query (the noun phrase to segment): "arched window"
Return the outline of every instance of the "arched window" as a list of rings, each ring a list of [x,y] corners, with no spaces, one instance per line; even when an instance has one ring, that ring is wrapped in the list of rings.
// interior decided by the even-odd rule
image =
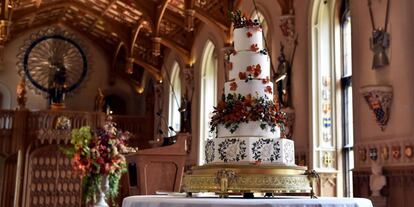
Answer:
[[[352,61],[351,26],[351,13],[349,7],[349,0],[344,0],[342,3],[340,13],[341,23],[341,49],[342,59],[341,79],[342,99],[342,110],[343,142],[344,168],[344,178],[345,196],[351,196],[353,195],[352,191],[353,187],[352,176],[352,169],[354,168],[353,133],[353,127],[352,84]]]
[[[169,131],[168,135],[170,136],[174,136],[175,134],[174,130],[175,131],[179,131],[180,129],[180,114],[179,110],[181,97],[181,88],[180,69],[179,65],[176,61],[173,65],[171,74],[170,79],[170,84],[171,82],[169,93],[169,108],[168,125],[170,128],[171,126],[173,130],[167,130]]]
[[[217,76],[218,64],[217,57],[214,52],[215,48],[214,44],[209,40],[208,40],[204,48],[202,59],[201,79],[200,96],[201,97],[200,104],[200,113],[199,126],[200,130],[199,159],[199,164],[204,164],[204,146],[207,139],[212,137],[212,133],[209,133],[210,129],[210,124],[209,126],[210,119],[210,115],[213,110],[213,108],[217,103],[216,99],[217,95]]]
[[[346,195],[351,195],[351,171],[353,158],[352,147],[352,112],[351,67],[352,63],[351,52],[351,20],[347,0],[335,0],[331,1],[315,0],[313,5],[312,22],[312,130],[312,167],[323,173],[327,173],[334,176],[336,182],[334,188],[337,196]],[[324,195],[323,188],[321,194]]]

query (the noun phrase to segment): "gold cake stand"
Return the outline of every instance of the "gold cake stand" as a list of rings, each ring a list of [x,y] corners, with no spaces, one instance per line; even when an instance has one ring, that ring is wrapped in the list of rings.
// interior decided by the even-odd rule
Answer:
[[[183,176],[183,189],[190,198],[192,193],[213,192],[217,194],[222,198],[228,197],[230,195],[238,195],[243,194],[244,197],[253,197],[253,193],[265,193],[266,196],[281,195],[295,195],[306,194],[314,198],[313,188],[312,184],[314,179],[318,177],[315,171],[308,171],[307,167],[297,166],[260,165],[244,165],[209,164],[201,166],[193,167],[191,171]]]

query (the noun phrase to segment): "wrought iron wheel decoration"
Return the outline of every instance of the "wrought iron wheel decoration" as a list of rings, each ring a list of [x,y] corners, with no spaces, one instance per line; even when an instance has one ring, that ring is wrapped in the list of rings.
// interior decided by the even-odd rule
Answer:
[[[390,36],[388,32],[387,31],[389,15],[390,1],[391,0],[387,0],[386,12],[385,21],[384,27],[377,27],[375,24],[372,8],[372,0],[368,0],[368,5],[370,16],[371,23],[372,27],[372,36],[370,39],[370,47],[374,54],[372,68],[376,69],[389,65],[389,60],[386,51],[389,48],[390,44]]]
[[[19,60],[18,65],[20,75],[28,80],[30,88],[34,90],[37,94],[41,94],[45,96],[49,99],[49,104],[58,107],[64,107],[64,101],[65,95],[77,89],[86,78],[88,73],[88,62],[86,53],[83,46],[81,46],[80,41],[72,34],[62,29],[55,27],[50,27],[32,35],[21,48],[18,57]]]

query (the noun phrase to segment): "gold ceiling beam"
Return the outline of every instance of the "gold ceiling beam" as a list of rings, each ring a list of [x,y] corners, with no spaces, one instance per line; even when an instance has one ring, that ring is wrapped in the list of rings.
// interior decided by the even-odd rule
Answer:
[[[35,7],[36,5],[36,10],[30,18],[29,22],[28,20],[28,27],[27,25],[28,29],[33,23],[38,13],[38,10],[42,2],[42,0],[36,0]]]
[[[137,64],[144,68],[146,70],[158,81],[162,80],[162,78],[160,70],[155,67],[141,58],[137,56],[132,58],[133,63]],[[115,65],[117,58],[127,58],[125,57],[118,57],[121,49],[124,47],[128,53],[126,45],[123,43],[121,41],[117,47],[116,52],[115,52],[112,64],[113,72],[115,69]],[[127,59],[124,61],[128,61]]]
[[[134,58],[134,63],[139,65],[141,66],[155,78],[155,80],[159,82],[162,81],[162,76],[160,70],[155,67],[152,65],[148,63],[144,60],[138,57]]]
[[[162,1],[158,6],[157,4],[156,13],[156,22],[154,36],[157,37],[159,36],[159,32],[162,19],[164,15],[164,14],[169,2],[169,0],[162,0]]]
[[[215,27],[224,32],[228,31],[229,29],[229,27],[222,23],[212,18],[210,14],[207,13],[201,9],[196,7],[194,7],[194,12],[195,10],[194,16],[206,24],[210,26]]]
[[[169,9],[168,10],[164,12],[166,13],[164,15],[167,20],[180,27],[185,27],[184,22],[185,24],[185,18],[182,18],[181,16]]]
[[[142,14],[142,19],[143,17],[145,21],[147,21],[152,31],[152,33],[155,29],[155,25],[154,21],[155,17],[153,14],[152,9],[153,8],[152,4],[154,4],[150,1],[146,0],[143,2],[139,0],[135,0],[135,5],[138,11],[140,11]]]
[[[192,64],[191,55],[190,57],[190,52],[186,49],[182,47],[175,43],[176,42],[167,38],[161,38],[161,39],[160,43],[168,48],[169,48],[177,53],[183,60],[187,64]]]
[[[133,32],[133,34],[129,50],[130,50],[130,56],[133,57],[134,50],[134,46],[137,40],[138,40],[138,36],[140,31],[144,26],[144,20],[140,19],[139,23],[138,21],[138,26],[136,28]]]
[[[115,33],[122,41],[127,42],[129,36],[128,34],[129,28],[125,27],[118,23],[116,21],[106,17],[102,17],[100,13],[76,1],[66,1],[64,2],[43,4],[38,8],[38,12],[42,12],[58,8],[62,8],[73,7],[82,11],[91,16],[104,22],[107,30],[111,32]],[[21,9],[15,11],[15,16],[19,16],[20,18],[14,21],[16,22],[20,21],[29,17],[30,17],[33,12],[36,12],[36,8],[32,7]]]
[[[102,13],[99,15],[102,17],[104,17],[109,10],[113,5],[114,4],[118,1],[116,0],[112,0]],[[92,23],[90,27],[89,27],[87,32],[89,33],[95,26],[96,28],[97,23],[101,20],[100,18],[96,18],[96,20]]]
[[[14,1],[12,0],[1,0],[1,8],[0,13],[2,21],[3,20],[8,20],[12,11],[13,8],[9,8],[9,5]]]
[[[194,15],[195,11],[194,10],[195,0],[185,0],[184,4],[185,8],[185,26],[187,31],[193,31],[194,29]]]
[[[153,36],[152,40],[153,44],[152,52],[154,56],[159,56],[161,52],[161,46],[160,48],[161,43],[160,42],[161,38],[159,32],[160,34],[160,28],[163,16],[168,6],[169,0],[162,0],[162,2],[161,3],[157,5],[156,10],[155,27],[155,31],[153,31]]]

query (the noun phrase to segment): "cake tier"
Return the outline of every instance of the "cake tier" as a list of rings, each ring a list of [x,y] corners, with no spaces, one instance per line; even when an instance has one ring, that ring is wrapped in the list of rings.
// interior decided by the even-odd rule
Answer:
[[[238,127],[233,133],[223,125],[219,124],[217,128],[217,137],[221,138],[226,137],[255,137],[274,138],[279,138],[280,136],[280,131],[279,127],[276,126],[274,132],[271,131],[271,126],[270,128],[267,124],[262,130],[261,126],[261,121],[251,121],[247,123],[239,123]]]
[[[263,49],[263,40],[262,29],[258,26],[251,26],[253,27],[248,27],[238,28],[234,30],[234,48],[236,51],[251,50],[252,45],[256,45],[259,50]]]
[[[264,84],[262,80],[250,80],[246,82],[246,81],[242,80],[239,80],[231,82],[226,82],[224,87],[225,89],[225,95],[230,94],[241,94],[242,96],[246,96],[250,94],[253,97],[265,97],[269,100],[273,100],[273,83],[271,82],[265,83]]]
[[[270,77],[270,60],[268,56],[268,55],[257,52],[249,51],[242,51],[232,55],[230,56],[230,60],[232,67],[232,68],[229,72],[229,80],[240,80],[240,76],[238,75],[241,73],[245,73],[247,77],[247,75],[251,74],[253,78],[260,79],[265,79]],[[256,65],[260,65],[260,72],[257,77],[254,77],[252,73],[248,71],[248,66],[255,68],[258,66]]]
[[[295,165],[294,152],[294,141],[287,139],[275,139],[259,137],[231,137],[227,138],[216,138],[207,141],[205,148],[205,159],[206,163],[217,164],[229,163],[232,164],[260,164],[270,164],[291,165]]]

